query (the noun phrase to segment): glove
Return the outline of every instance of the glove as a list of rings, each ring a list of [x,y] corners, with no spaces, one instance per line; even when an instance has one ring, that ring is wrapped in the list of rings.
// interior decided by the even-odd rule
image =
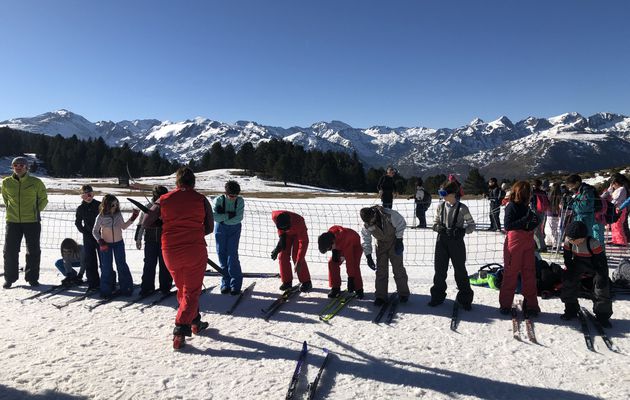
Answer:
[[[137,240],[136,242],[136,246],[137,250],[141,250],[142,248],[142,242],[141,240]]]
[[[227,212],[228,216],[228,220],[229,219],[235,218],[236,214],[236,211],[229,211],[231,212]]]
[[[432,229],[439,234],[444,235],[442,234],[446,234],[447,230],[446,226],[442,224],[434,224]]]
[[[332,261],[336,263],[337,263],[341,262],[341,258],[340,253],[338,250],[334,249],[332,251]]]
[[[401,256],[403,255],[404,249],[403,239],[401,238],[397,238],[395,244],[395,251],[396,255]]]
[[[99,239],[98,242],[100,251],[103,252],[105,252],[109,250],[109,246],[108,245],[105,241],[104,239]]]
[[[271,258],[272,260],[276,260],[278,255],[280,251],[277,247],[271,252]]]
[[[130,219],[132,220],[130,221],[136,221],[134,220],[138,217],[139,213],[139,210],[137,209],[133,209],[132,214]]]
[[[223,214],[225,213],[225,209],[224,206],[216,206],[214,212],[215,210],[215,213],[219,214]]]
[[[373,259],[371,254],[367,254],[369,255],[366,255],[367,264],[369,268],[375,271],[376,271],[376,266]]]

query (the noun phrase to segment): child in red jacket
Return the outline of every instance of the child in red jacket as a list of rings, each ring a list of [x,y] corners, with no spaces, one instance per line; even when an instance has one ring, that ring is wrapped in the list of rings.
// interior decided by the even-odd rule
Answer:
[[[348,277],[348,292],[356,292],[356,297],[360,299],[364,297],[363,283],[360,268],[360,262],[363,251],[359,234],[351,229],[340,226],[332,226],[328,231],[320,235],[318,239],[318,243],[319,251],[323,254],[332,249],[332,255],[328,262],[329,274],[329,285],[331,289],[328,295],[329,298],[339,297],[341,284],[340,269],[341,264],[345,259]]]
[[[274,261],[279,256],[280,275],[282,283],[279,290],[286,290],[292,287],[292,281],[293,277],[290,260],[292,258],[295,265],[296,272],[301,283],[300,291],[305,292],[312,290],[312,283],[307,263],[305,257],[309,242],[306,225],[303,217],[295,213],[282,210],[277,210],[272,212],[272,218],[278,230],[279,240],[277,245],[271,253],[271,257]]]

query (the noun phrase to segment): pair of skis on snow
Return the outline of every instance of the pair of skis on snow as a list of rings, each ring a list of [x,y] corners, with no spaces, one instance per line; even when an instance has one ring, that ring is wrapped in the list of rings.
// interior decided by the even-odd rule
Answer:
[[[305,362],[308,351],[307,343],[305,340],[303,343],[302,349],[298,357],[297,364],[292,376],[290,382],[286,397],[286,400],[290,400],[295,398],[300,375],[303,366]],[[308,394],[307,399],[311,400],[315,398],[317,388],[320,380],[325,368],[329,361],[331,354],[328,350],[324,348],[325,357],[318,371],[314,380],[308,384],[307,390]]]
[[[294,297],[300,293],[300,285],[298,284],[286,290],[272,303],[268,307],[261,309],[261,313],[263,318],[267,321],[271,318],[282,305],[290,301],[290,299]]]
[[[519,317],[519,310],[522,314],[522,318],[524,322],[525,326],[525,330],[529,341],[535,344],[539,344],[536,337],[533,323],[531,319],[525,303],[520,300],[516,301],[518,302],[514,302],[511,308],[512,326],[512,330],[514,339],[521,341],[521,321]]]
[[[326,322],[330,321],[333,318],[344,308],[356,297],[356,292],[350,292],[343,290],[339,295],[328,302],[320,312],[318,317],[321,321]]]
[[[578,318],[580,322],[582,332],[584,336],[585,342],[588,350],[595,352],[594,341],[589,329],[588,320],[590,320],[593,325],[600,336],[610,351],[619,353],[619,349],[615,346],[602,325],[590,311],[584,307],[580,307],[578,314]]]
[[[379,324],[385,315],[386,313],[385,324],[390,325],[395,315],[398,306],[400,302],[400,298],[397,292],[395,292],[390,295],[388,299],[380,308],[378,312],[372,321],[372,323]]]

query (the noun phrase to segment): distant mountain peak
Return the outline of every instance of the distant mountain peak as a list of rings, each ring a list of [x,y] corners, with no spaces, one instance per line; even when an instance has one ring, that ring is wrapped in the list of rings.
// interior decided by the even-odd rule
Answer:
[[[482,118],[476,117],[468,124],[471,126],[473,126],[482,124],[486,123],[481,119]]]

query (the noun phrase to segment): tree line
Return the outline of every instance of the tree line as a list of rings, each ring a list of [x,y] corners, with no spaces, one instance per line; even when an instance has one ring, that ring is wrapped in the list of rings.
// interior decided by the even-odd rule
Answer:
[[[195,171],[231,168],[244,169],[246,173],[286,184],[289,182],[351,192],[376,192],[377,183],[385,173],[385,168],[365,168],[355,152],[351,154],[337,151],[306,150],[301,146],[282,140],[272,139],[255,147],[250,142],[243,144],[237,152],[231,144],[223,146],[217,141],[199,158],[187,163]],[[156,150],[149,155],[131,150],[126,143],[121,147],[109,147],[102,138],[81,140],[74,136],[66,139],[60,135],[50,136],[25,132],[3,127],[0,131],[0,156],[13,156],[24,153],[35,153],[46,169],[49,175],[55,177],[98,177],[127,176],[127,165],[133,177],[170,175],[182,164],[166,159]],[[480,174],[478,169],[472,169],[463,183],[466,194],[480,194],[487,190],[486,179]],[[416,185],[416,177],[407,178],[397,173],[394,178],[397,192],[404,194],[414,194]],[[447,177],[444,173],[424,178],[424,188],[435,194]]]
[[[26,153],[35,153],[49,175],[55,177],[116,177],[127,176],[127,166],[134,177],[141,175],[151,176],[168,175],[172,173],[178,168],[179,164],[168,160],[155,151],[149,155],[131,150],[126,143],[121,147],[109,147],[102,138],[84,140],[80,140],[74,135],[69,138],[65,138],[60,135],[52,136],[30,133],[3,127],[0,130],[0,156],[13,156]]]

